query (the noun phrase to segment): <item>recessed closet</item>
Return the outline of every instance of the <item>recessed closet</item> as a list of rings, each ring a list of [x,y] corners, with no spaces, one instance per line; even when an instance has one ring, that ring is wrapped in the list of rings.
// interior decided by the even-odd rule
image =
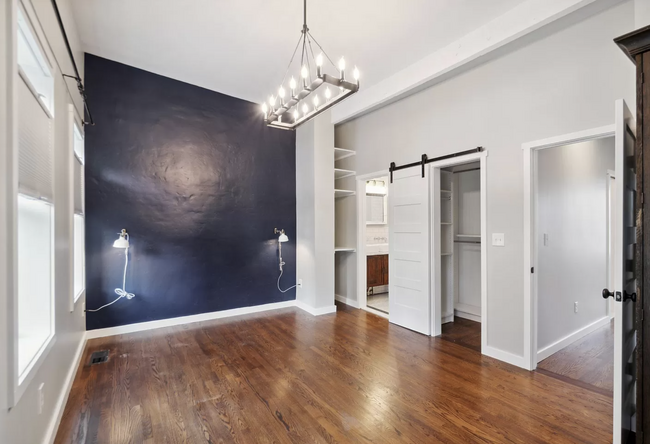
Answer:
[[[481,308],[481,227],[480,194],[480,163],[476,162],[443,169],[440,172],[440,185],[441,291],[442,324],[454,321],[454,316],[480,322]]]

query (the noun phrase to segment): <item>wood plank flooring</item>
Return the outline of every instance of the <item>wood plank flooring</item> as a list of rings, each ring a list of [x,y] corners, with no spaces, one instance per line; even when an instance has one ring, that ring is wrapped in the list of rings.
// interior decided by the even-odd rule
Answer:
[[[442,325],[441,339],[446,340],[471,349],[480,353],[481,349],[481,323],[454,316],[454,322],[449,322]]]
[[[612,396],[613,390],[614,344],[614,325],[613,321],[608,325],[604,326],[586,336],[542,361],[538,365],[538,371],[593,390]]]
[[[450,341],[424,336],[390,324],[383,318],[341,304],[336,314],[314,317],[295,308],[88,341],[55,442],[61,443],[361,443],[611,443],[612,398],[537,373],[525,371],[482,355]],[[90,367],[86,364],[91,352],[108,348],[112,354],[108,363]]]

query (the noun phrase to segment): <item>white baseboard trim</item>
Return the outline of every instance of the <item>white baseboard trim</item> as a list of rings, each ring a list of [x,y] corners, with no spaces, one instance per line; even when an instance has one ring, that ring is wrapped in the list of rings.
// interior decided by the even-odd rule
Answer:
[[[490,346],[482,347],[482,354],[493,358],[524,369],[529,370],[529,366],[523,356],[519,356]]]
[[[477,322],[481,323],[481,318],[480,314],[479,316],[459,310],[455,310],[455,316],[461,318],[466,319]]]
[[[358,301],[348,298],[344,296],[340,295],[336,294],[338,295],[335,295],[335,300],[355,308],[359,308],[359,304]]]
[[[79,344],[74,358],[72,362],[55,406],[54,412],[44,438],[43,444],[53,444],[56,436],[73,383],[84,351],[87,339],[86,332],[83,332],[82,337]]]
[[[572,333],[552,344],[542,349],[538,350],[537,355],[537,363],[543,360],[578,340],[598,329],[608,324],[611,320],[611,316],[607,315],[602,318]]]
[[[313,315],[314,316],[318,316],[337,312],[336,311],[336,305],[333,305],[319,308],[315,308],[308,305],[300,301],[296,300],[295,302],[295,306]]]
[[[453,314],[449,314],[442,317],[441,324],[445,324],[448,323],[453,322],[454,318],[454,316]]]
[[[87,331],[87,339],[91,339],[110,336],[143,331],[198,322],[218,319],[273,310],[284,308],[297,306],[297,300],[287,301],[233,309],[187,316],[166,319],[132,324],[121,326]],[[302,307],[304,311],[309,311]]]

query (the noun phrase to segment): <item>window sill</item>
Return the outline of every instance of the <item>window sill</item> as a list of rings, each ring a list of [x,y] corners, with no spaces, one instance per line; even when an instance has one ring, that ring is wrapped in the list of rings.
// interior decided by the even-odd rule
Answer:
[[[13,406],[16,406],[34,378],[56,342],[56,335],[52,334],[45,342],[32,360],[23,374],[16,377],[16,384],[14,388],[14,393]]]

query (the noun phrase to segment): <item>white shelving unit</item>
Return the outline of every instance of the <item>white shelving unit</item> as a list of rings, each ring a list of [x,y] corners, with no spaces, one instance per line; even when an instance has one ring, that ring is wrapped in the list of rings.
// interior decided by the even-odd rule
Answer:
[[[334,177],[335,181],[334,198],[337,199],[341,199],[356,195],[356,190],[345,189],[336,182],[342,179],[352,177],[356,175],[356,171],[341,168],[337,168],[336,163],[341,160],[349,158],[357,154],[356,152],[351,150],[334,147]],[[351,253],[356,252],[356,248],[343,246],[337,247],[335,245],[335,253]]]
[[[440,176],[440,215],[441,225],[440,229],[441,249],[441,269],[442,309],[442,322],[444,323],[453,321],[454,309],[454,213],[453,198],[454,200],[453,183],[453,172],[442,170]]]
[[[335,176],[335,180],[344,179],[342,178],[353,176],[357,173],[355,171],[337,168],[334,169]]]
[[[334,148],[335,162],[356,155],[355,151],[339,148]]]

